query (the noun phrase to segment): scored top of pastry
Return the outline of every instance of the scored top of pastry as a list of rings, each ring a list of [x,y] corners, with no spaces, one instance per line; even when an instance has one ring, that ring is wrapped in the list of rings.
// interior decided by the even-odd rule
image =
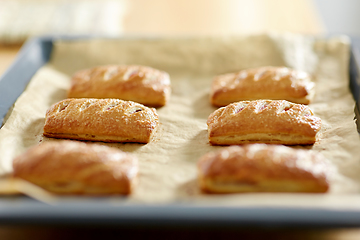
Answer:
[[[215,145],[227,145],[251,143],[267,143],[293,145],[302,144],[313,144],[316,140],[316,135],[319,131],[321,127],[321,119],[315,116],[307,105],[296,104],[283,100],[257,100],[255,101],[245,101],[229,104],[228,106],[220,108],[211,114],[207,120],[209,141]]]
[[[117,99],[66,99],[51,106],[46,112],[44,130],[43,135],[47,137],[64,138],[83,140],[111,142],[131,142],[148,143],[159,125],[159,120],[158,115],[155,109],[147,107],[141,104],[130,101],[125,101]]]
[[[266,99],[279,100],[286,100],[296,103],[309,104],[314,94],[314,84],[311,80],[310,76],[305,72],[283,67],[276,67],[269,66],[244,70],[239,72],[226,74],[215,77],[212,84],[210,96],[211,103],[215,106],[225,106],[233,102],[248,100]]]
[[[253,144],[227,147],[217,151],[208,153],[202,157],[198,163],[199,182],[202,190],[206,192],[219,193],[252,192],[326,192],[329,188],[329,177],[332,171],[331,165],[321,154],[306,150],[296,149],[278,145]]]
[[[130,194],[138,172],[138,160],[134,155],[123,152],[118,149],[96,144],[88,144],[81,142],[66,140],[68,141],[59,141],[45,142],[31,148],[21,155],[14,159],[13,164],[14,177],[21,178],[26,180],[54,193],[73,194],[92,194],[96,195],[103,194]]]
[[[111,65],[107,66],[100,66],[88,69],[82,70],[74,74],[71,80],[71,86],[68,92],[68,98],[114,98],[133,101],[149,106],[156,107],[160,107],[165,105],[169,99],[171,94],[170,79],[168,73],[147,66],[133,65]]]

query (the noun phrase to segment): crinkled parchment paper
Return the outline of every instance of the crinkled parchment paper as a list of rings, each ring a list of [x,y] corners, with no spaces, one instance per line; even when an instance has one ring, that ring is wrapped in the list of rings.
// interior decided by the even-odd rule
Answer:
[[[0,131],[0,174],[10,173],[12,159],[40,141],[56,141],[42,136],[45,112],[53,104],[65,98],[71,75],[78,70],[104,64],[143,64],[166,71],[170,74],[172,85],[172,96],[169,104],[157,110],[160,117],[161,127],[154,140],[147,145],[134,143],[104,144],[137,154],[140,161],[139,183],[131,196],[124,198],[120,197],[114,202],[159,203],[183,202],[198,205],[316,207],[360,209],[360,142],[354,121],[354,101],[348,87],[349,40],[345,37],[322,39],[306,36],[288,34],[282,35],[271,34],[253,36],[214,38],[153,39],[93,40],[59,41],[55,43],[51,61],[37,72],[29,84],[25,92],[20,96],[6,122]],[[316,85],[316,97],[310,108],[324,121],[317,144],[306,148],[321,152],[336,166],[338,172],[332,176],[330,193],[324,194],[253,194],[203,195],[198,190],[196,179],[197,174],[196,163],[201,155],[222,147],[208,145],[206,119],[216,109],[209,104],[209,91],[211,82],[214,75],[237,71],[242,69],[265,65],[285,66],[307,71],[315,77]]]

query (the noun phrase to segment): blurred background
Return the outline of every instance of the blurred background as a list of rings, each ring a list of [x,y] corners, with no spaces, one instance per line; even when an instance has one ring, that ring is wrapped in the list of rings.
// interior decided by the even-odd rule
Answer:
[[[360,20],[360,15],[358,11],[360,10],[360,1],[356,0],[314,0],[314,6],[321,21],[326,31],[331,34],[345,34],[356,37],[360,37],[360,28],[359,24]]]
[[[11,64],[23,43],[31,37],[43,35],[99,35],[104,36],[141,35],[154,35],[158,36],[171,35],[225,35],[254,34],[272,31],[283,32],[292,32],[304,34],[347,34],[353,36],[360,36],[360,27],[356,26],[360,20],[360,16],[357,12],[360,7],[360,1],[356,0],[222,0],[101,0],[0,0],[0,74],[4,72]]]
[[[282,0],[171,0],[64,0],[0,0],[0,42],[4,44],[20,44],[30,37],[47,34],[54,35],[85,35],[89,34],[115,36],[126,34],[177,35],[195,35],[247,34],[274,31],[287,31],[310,34],[337,33],[355,35],[360,35],[360,29],[356,23],[360,21],[360,16],[357,12],[360,6],[360,1],[356,0],[294,0],[290,1]]]
[[[45,35],[96,35],[117,37],[131,34],[132,35],[150,36],[223,35],[254,34],[274,31],[316,35],[333,34],[345,34],[356,37],[360,37],[360,28],[358,24],[360,20],[360,0],[355,0],[0,0],[0,75],[4,73],[14,60],[24,42],[31,37]],[[19,228],[0,227],[0,233],[1,239],[9,239],[15,236],[16,239],[27,239],[20,237],[25,235],[42,234],[47,235],[43,239],[48,239],[48,232],[44,232],[42,228],[36,230],[23,228],[18,232]],[[329,232],[323,229],[324,234],[321,239],[358,239],[360,230]],[[299,239],[308,239],[309,232],[297,231]],[[320,239],[316,237],[310,239]]]

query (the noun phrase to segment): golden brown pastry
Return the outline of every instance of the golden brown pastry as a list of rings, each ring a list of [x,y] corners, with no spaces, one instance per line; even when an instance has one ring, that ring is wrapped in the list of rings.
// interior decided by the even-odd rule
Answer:
[[[76,139],[81,140],[99,141],[108,142],[131,142],[148,143],[159,124],[158,116],[154,108],[149,108],[137,103],[130,101],[125,101],[117,99],[66,99],[53,105],[47,110],[45,120],[44,131],[43,135],[47,137]]]
[[[222,149],[218,151],[209,153],[203,156],[198,163],[198,170],[200,187],[204,192],[215,193],[267,192],[314,192],[322,193],[328,191],[329,187],[328,179],[328,175],[330,167],[329,163],[320,155],[310,151],[303,150],[277,145],[255,144],[241,146],[233,146]]]
[[[248,69],[235,73],[231,73],[215,77],[213,81],[210,96],[211,103],[217,107],[225,106],[231,103],[246,100],[268,99],[277,100],[285,100],[302,104],[309,104],[313,96],[313,92],[314,84],[307,73],[290,69],[285,67],[259,67],[261,68]]]
[[[321,127],[321,119],[314,116],[312,112],[307,106],[300,104],[296,104],[283,100],[257,100],[255,101],[245,101],[229,104],[228,106],[220,108],[211,114],[207,121],[209,142],[215,145],[232,145],[250,143],[266,143],[292,145],[303,144],[313,144],[316,140],[316,135]]]
[[[112,65],[108,66],[101,66],[88,69],[77,72],[72,78],[71,83],[71,87],[68,92],[68,98],[112,98],[135,101],[148,106],[156,107],[160,107],[165,105],[169,99],[171,91],[169,75],[165,72],[154,69],[150,67],[134,65]]]
[[[23,154],[14,159],[13,163],[14,177],[24,179],[45,189],[54,193],[69,194],[91,194],[95,195],[112,194],[130,194],[138,172],[138,161],[136,157],[128,153],[123,152],[117,149],[95,144],[87,144],[82,142],[72,141],[57,141],[55,142],[46,142],[31,148]]]

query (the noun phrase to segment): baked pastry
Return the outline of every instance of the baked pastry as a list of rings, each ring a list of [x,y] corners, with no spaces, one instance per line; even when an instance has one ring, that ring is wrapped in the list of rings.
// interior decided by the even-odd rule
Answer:
[[[149,108],[137,103],[130,101],[125,101],[117,99],[66,99],[53,105],[47,110],[45,120],[44,131],[43,135],[47,137],[76,139],[81,140],[99,141],[108,142],[131,142],[148,143],[159,124],[158,116],[154,108]]]
[[[112,194],[130,194],[138,172],[138,161],[136,157],[131,154],[123,152],[118,149],[105,146],[74,141],[57,141],[55,142],[45,142],[31,148],[23,154],[14,159],[13,164],[13,173],[14,177],[24,179],[45,189],[54,193],[71,194],[91,194],[95,195]]]
[[[71,86],[68,92],[68,98],[112,98],[135,101],[148,106],[156,107],[160,107],[165,105],[169,99],[171,91],[169,75],[167,73],[150,67],[134,65],[111,65],[107,66],[101,66],[88,69],[77,72],[71,79]]]
[[[220,108],[211,114],[207,121],[209,142],[215,145],[229,145],[251,143],[266,143],[292,145],[303,144],[311,144],[315,143],[317,134],[321,127],[321,119],[314,116],[312,112],[307,106],[300,104],[296,104],[283,100],[257,100],[255,101],[245,101],[229,104],[228,106]]]
[[[200,188],[205,192],[214,193],[269,192],[314,192],[322,193],[328,191],[329,187],[328,179],[330,166],[327,160],[320,155],[310,151],[302,150],[279,145],[251,144],[243,146],[233,146],[209,153],[203,156],[198,163],[198,172]]]
[[[219,107],[227,105],[231,103],[246,100],[268,99],[277,100],[285,100],[302,104],[309,104],[314,94],[314,84],[306,72],[293,70],[285,67],[261,67],[242,71],[235,73],[231,73],[215,77],[212,84],[210,98],[212,104]]]

